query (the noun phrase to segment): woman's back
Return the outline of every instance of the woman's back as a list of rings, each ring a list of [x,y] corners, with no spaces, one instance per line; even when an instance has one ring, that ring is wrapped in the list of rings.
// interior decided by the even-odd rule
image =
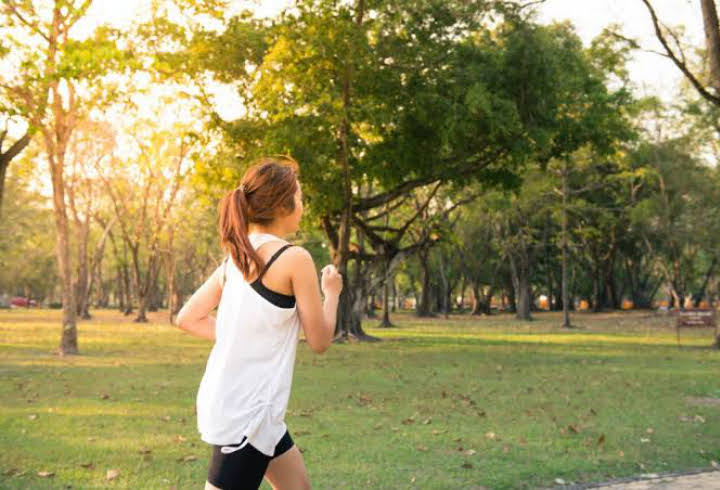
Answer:
[[[266,267],[260,277],[247,282],[232,260],[228,260],[225,267],[223,291],[218,308],[216,324],[216,342],[211,351],[197,397],[198,425],[202,440],[215,445],[237,444],[244,439],[265,454],[272,455],[275,446],[286,431],[284,417],[290,393],[296,349],[299,337],[300,327],[294,295],[286,294],[291,285],[284,288],[282,283],[288,272],[280,268],[272,269],[272,265],[290,245],[286,244],[269,252],[263,249],[261,255],[265,259]],[[249,234],[250,242],[257,251],[266,242],[280,240],[276,236],[265,233]]]

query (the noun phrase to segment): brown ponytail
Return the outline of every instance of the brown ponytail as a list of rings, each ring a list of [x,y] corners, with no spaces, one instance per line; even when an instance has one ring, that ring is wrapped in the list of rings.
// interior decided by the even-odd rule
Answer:
[[[269,224],[277,217],[281,217],[293,212],[295,208],[294,196],[297,191],[297,177],[299,173],[298,163],[289,156],[280,155],[262,158],[246,170],[239,186],[226,194],[219,203],[219,224],[220,244],[224,251],[229,254],[244,277],[248,277],[253,263],[255,271],[261,271],[265,264],[250,242],[248,235],[249,223]]]

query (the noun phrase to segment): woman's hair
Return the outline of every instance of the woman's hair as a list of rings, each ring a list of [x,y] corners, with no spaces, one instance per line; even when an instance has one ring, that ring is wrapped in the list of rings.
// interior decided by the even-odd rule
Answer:
[[[264,266],[264,262],[250,242],[248,235],[248,223],[269,224],[277,217],[292,213],[295,208],[294,196],[298,187],[296,178],[299,172],[299,164],[289,156],[275,155],[261,158],[245,171],[239,186],[225,194],[219,204],[219,222],[220,244],[224,251],[229,252],[236,265],[245,277],[249,274],[251,263],[255,264],[255,270],[259,273]]]

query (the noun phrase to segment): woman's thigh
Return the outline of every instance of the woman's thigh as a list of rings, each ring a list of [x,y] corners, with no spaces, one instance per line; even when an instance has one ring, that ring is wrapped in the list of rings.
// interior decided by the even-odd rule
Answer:
[[[227,454],[221,452],[221,446],[217,445],[212,446],[212,453],[207,481],[213,487],[220,488],[224,490],[255,490],[259,488],[270,459],[249,443],[242,448]]]
[[[308,490],[311,488],[309,479],[302,455],[295,444],[290,449],[270,461],[265,473],[265,477],[272,486],[274,490]]]

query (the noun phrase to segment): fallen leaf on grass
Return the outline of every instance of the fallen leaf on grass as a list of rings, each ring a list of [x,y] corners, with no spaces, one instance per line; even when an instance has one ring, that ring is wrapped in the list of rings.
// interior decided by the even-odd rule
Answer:
[[[416,450],[417,449],[420,451],[428,451],[429,448],[426,446],[416,446]]]
[[[93,469],[95,466],[96,465],[92,462],[88,462],[84,463],[80,463],[80,466],[86,469]]]
[[[30,414],[29,416],[28,414],[28,419],[32,420],[36,420],[38,416],[37,414]]]
[[[414,421],[413,417],[410,417],[403,420],[402,419],[402,424],[404,424],[406,425],[414,423]]]
[[[41,477],[50,477],[54,476],[54,472],[43,471],[39,471],[38,473],[37,471],[37,475]]]
[[[138,451],[141,454],[148,454],[152,452],[152,450],[147,448],[143,448]]]
[[[120,470],[118,469],[108,469],[106,473],[106,480],[110,481],[116,479],[120,474]]]
[[[486,438],[489,439],[493,440],[497,438],[496,434],[493,432],[487,432],[485,435]]]
[[[197,456],[193,455],[187,455],[187,456],[179,458],[178,459],[177,461],[180,462],[191,462],[197,460]]]
[[[104,393],[100,395],[100,398],[104,400],[107,399],[109,399],[110,395],[106,393]]]
[[[473,468],[473,465],[471,463],[467,462],[461,465],[462,468],[469,469]]]
[[[187,438],[181,435],[177,435],[175,439],[175,442],[181,443],[182,442],[186,442],[187,440]]]
[[[602,445],[605,441],[605,436],[606,435],[602,434],[598,437],[597,442],[598,445]]]
[[[423,421],[422,424],[426,425],[431,423],[432,420],[431,417],[429,417]]]
[[[693,416],[681,415],[678,417],[680,421],[685,422],[697,422],[704,423],[705,421],[704,417],[697,415]]]
[[[473,449],[469,449],[465,451],[464,454],[470,456],[476,454],[476,451]]]
[[[560,478],[556,478],[554,482],[560,485],[564,485],[566,483],[564,479]]]
[[[369,403],[373,401],[372,397],[370,395],[362,393],[364,394],[358,394],[358,400],[362,402],[363,403]]]

